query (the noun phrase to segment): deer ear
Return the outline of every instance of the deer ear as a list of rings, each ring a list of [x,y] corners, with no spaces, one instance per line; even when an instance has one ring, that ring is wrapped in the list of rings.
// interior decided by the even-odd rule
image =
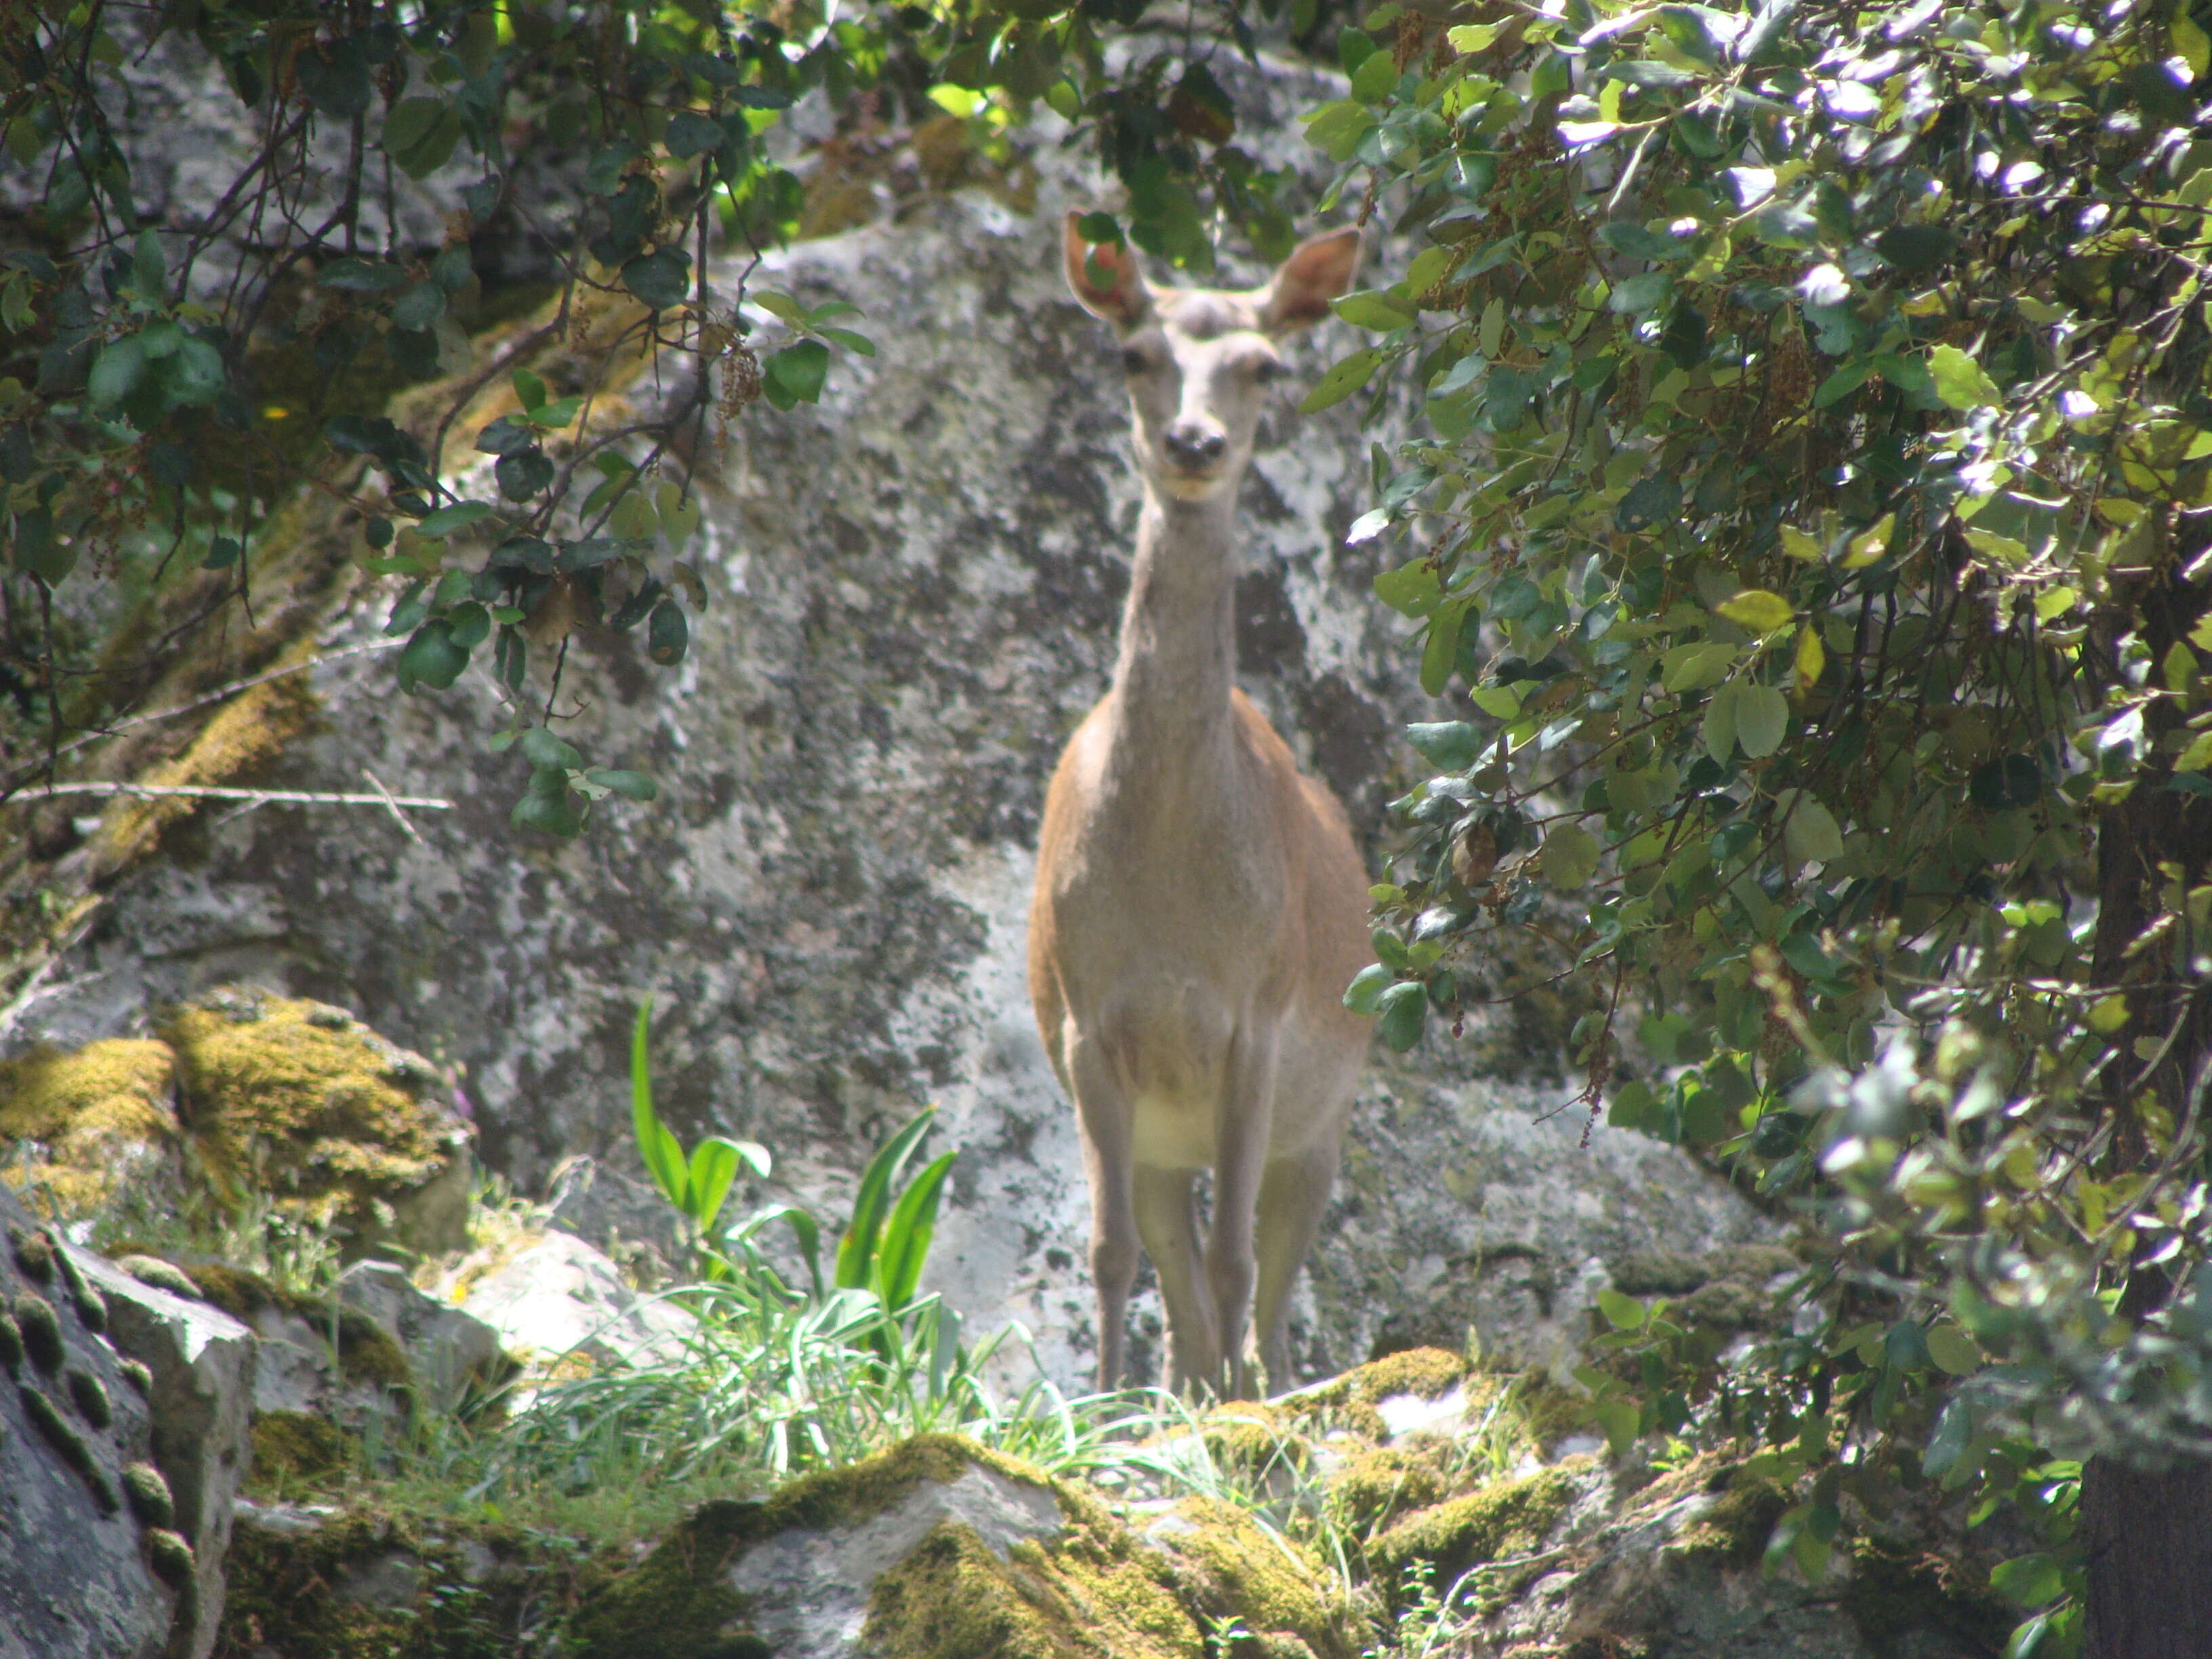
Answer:
[[[1290,256],[1259,297],[1258,308],[1264,331],[1278,336],[1311,326],[1329,316],[1331,301],[1348,291],[1361,254],[1360,232],[1352,228],[1303,243]]]
[[[1065,217],[1064,254],[1067,280],[1075,298],[1091,313],[1123,329],[1137,325],[1150,309],[1150,294],[1127,243],[1092,243],[1078,228],[1083,216],[1071,210]]]

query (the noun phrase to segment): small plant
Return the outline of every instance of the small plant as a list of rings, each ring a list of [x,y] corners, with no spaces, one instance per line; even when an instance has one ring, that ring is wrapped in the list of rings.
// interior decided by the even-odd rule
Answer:
[[[634,1026],[631,1050],[631,1090],[634,1132],[642,1161],[662,1195],[688,1220],[696,1243],[707,1239],[741,1168],[750,1168],[757,1176],[767,1177],[773,1164],[767,1150],[755,1143],[712,1134],[698,1141],[687,1157],[678,1137],[660,1121],[653,1104],[648,1058],[648,1034],[653,998],[642,1000]]]

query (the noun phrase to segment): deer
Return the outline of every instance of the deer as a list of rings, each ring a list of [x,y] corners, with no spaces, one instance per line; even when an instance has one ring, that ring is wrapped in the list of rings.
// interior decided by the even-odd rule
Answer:
[[[1091,242],[1071,211],[1062,235],[1066,277],[1077,301],[1118,335],[1144,495],[1111,686],[1067,741],[1047,790],[1028,933],[1029,981],[1037,1025],[1054,1074],[1073,1103],[1091,1205],[1089,1255],[1097,1301],[1097,1383],[1110,1391],[1124,1382],[1127,1308],[1142,1251],[1153,1262],[1167,1317],[1169,1379],[1177,1392],[1250,1399],[1259,1379],[1279,1392],[1291,1386],[1288,1300],[1330,1200],[1370,1028],[1341,1001],[1346,985],[1369,962],[1366,877],[1344,809],[1323,784],[1301,773],[1288,745],[1235,682],[1236,505],[1269,383],[1285,373],[1276,343],[1323,319],[1350,284],[1361,252],[1356,228],[1298,246],[1265,286],[1249,290],[1152,288],[1124,242]],[[1212,1171],[1211,1225],[1201,1228],[1198,1175]]]

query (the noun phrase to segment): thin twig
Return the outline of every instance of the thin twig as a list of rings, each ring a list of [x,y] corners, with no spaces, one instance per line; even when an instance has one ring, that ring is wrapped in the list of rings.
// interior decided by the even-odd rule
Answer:
[[[410,839],[418,845],[423,844],[423,838],[402,810],[400,802],[395,799],[374,775],[364,766],[362,775],[383,800]]]
[[[218,799],[246,801],[256,805],[279,804],[368,805],[391,809],[452,810],[455,804],[449,799],[392,796],[387,792],[375,794],[263,790],[210,786],[165,786],[103,781],[52,784],[21,792],[23,799],[42,799],[70,794]]]

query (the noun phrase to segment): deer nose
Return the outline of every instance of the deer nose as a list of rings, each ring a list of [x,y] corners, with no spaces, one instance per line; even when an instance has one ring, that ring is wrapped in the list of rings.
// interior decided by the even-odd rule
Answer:
[[[1219,461],[1226,448],[1225,435],[1218,430],[1193,420],[1179,419],[1170,425],[1164,436],[1164,445],[1170,459],[1182,468],[1194,471],[1210,467]]]

